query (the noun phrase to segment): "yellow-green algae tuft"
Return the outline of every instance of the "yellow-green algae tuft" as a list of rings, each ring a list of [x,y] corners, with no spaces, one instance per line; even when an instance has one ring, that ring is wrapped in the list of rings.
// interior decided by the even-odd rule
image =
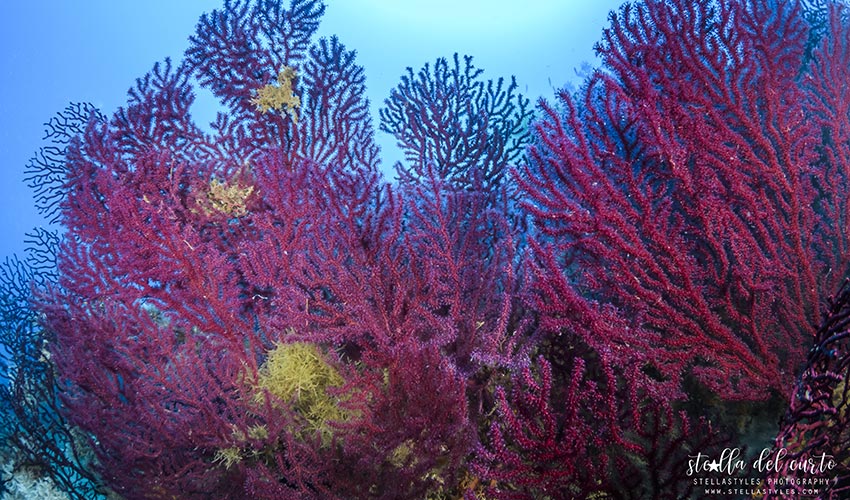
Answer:
[[[301,106],[300,97],[294,93],[294,82],[297,76],[297,73],[294,67],[285,66],[279,73],[277,79],[278,86],[271,83],[256,90],[256,95],[251,101],[261,112],[265,113],[271,110],[286,112],[292,117],[293,121],[297,123],[297,114],[296,110]]]
[[[211,179],[209,186],[209,190],[206,197],[208,206],[201,207],[208,216],[216,212],[222,213],[234,217],[241,217],[247,215],[247,199],[253,192],[255,186],[244,186],[237,182],[228,183],[217,179]]]
[[[326,359],[322,351],[316,345],[304,342],[281,343],[269,352],[266,360],[260,368],[257,385],[258,390],[256,398],[259,403],[263,401],[267,392],[278,400],[292,405],[293,409],[305,419],[308,424],[308,431],[319,433],[324,443],[329,443],[334,430],[328,423],[348,420],[351,416],[350,412],[340,407],[340,399],[328,394],[328,389],[342,386],[345,381],[339,373]]]

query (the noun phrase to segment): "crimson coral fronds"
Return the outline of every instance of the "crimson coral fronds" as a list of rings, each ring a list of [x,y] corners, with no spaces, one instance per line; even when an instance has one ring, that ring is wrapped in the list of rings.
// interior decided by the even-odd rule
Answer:
[[[69,420],[89,435],[105,482],[127,498],[328,498],[421,496],[441,487],[452,488],[476,440],[472,419],[486,408],[488,373],[492,366],[512,366],[530,347],[513,327],[517,260],[505,209],[488,190],[499,183],[455,185],[443,176],[424,173],[396,190],[382,182],[365,91],[365,77],[353,54],[335,38],[311,41],[324,7],[319,1],[293,0],[287,8],[277,1],[226,1],[224,8],[201,18],[184,62],[158,64],[132,88],[127,105],[107,120],[94,114],[66,150],[61,218],[67,232],[58,257],[58,279],[37,304],[55,343],[51,345]],[[305,409],[262,383],[276,348],[302,340],[323,349],[341,380],[320,388],[319,403],[329,405],[342,422],[312,420]],[[223,108],[208,135],[192,122],[193,76],[220,98]],[[488,106],[505,107],[501,120],[525,111],[514,86],[480,84],[477,93],[491,92]],[[473,138],[464,176],[479,180],[492,138],[482,132]],[[255,106],[277,74],[287,113],[264,113]],[[502,172],[520,149],[518,144],[487,165]],[[449,136],[464,119],[453,115],[438,133]],[[485,125],[499,111],[486,107],[475,114]],[[504,129],[513,135],[520,129],[518,121]]]
[[[634,355],[632,345],[646,350],[641,385],[661,387],[673,395],[688,374],[727,399],[763,399],[789,385],[815,328],[817,311],[831,278],[824,279],[823,268],[844,275],[848,256],[821,250],[821,245],[846,245],[846,230],[828,226],[831,215],[811,209],[818,201],[845,206],[836,187],[817,180],[824,170],[841,166],[817,160],[817,141],[825,124],[810,114],[817,95],[798,80],[807,32],[798,5],[772,1],[698,3],[650,1],[643,6],[626,6],[612,19],[599,50],[610,72],[594,74],[578,101],[562,92],[563,114],[544,104],[530,163],[518,179],[530,197],[526,207],[542,232],[537,257],[542,290],[577,289],[579,296],[546,293],[538,298],[544,327],[578,336],[595,349],[611,349],[619,367]],[[603,319],[614,309],[619,321]]]

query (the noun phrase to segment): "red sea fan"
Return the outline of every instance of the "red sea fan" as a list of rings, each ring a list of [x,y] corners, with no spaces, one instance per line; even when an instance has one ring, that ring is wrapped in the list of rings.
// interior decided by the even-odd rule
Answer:
[[[58,258],[58,278],[37,304],[51,337],[67,419],[84,431],[98,459],[98,470],[109,486],[128,498],[323,498],[380,495],[388,498],[454,489],[476,440],[474,417],[486,410],[488,376],[494,366],[511,367],[530,349],[514,317],[517,260],[505,211],[480,183],[457,186],[432,171],[394,190],[381,181],[361,69],[336,37],[310,42],[324,8],[320,2],[294,0],[287,9],[277,2],[226,2],[223,9],[202,17],[184,62],[158,64],[131,89],[127,105],[107,120],[95,114],[67,149],[61,216],[66,232]],[[318,421],[296,400],[271,391],[267,364],[281,345],[306,342],[343,381],[322,394],[337,420]],[[224,106],[208,134],[190,119],[193,76],[214,92]],[[499,99],[513,99],[513,88],[495,91]],[[471,159],[469,179],[482,179]],[[480,143],[472,149],[482,155],[488,150]]]
[[[582,384],[589,400],[567,396],[544,401],[546,369],[539,380],[513,379],[513,398],[500,398],[504,424],[494,423],[475,469],[497,494],[507,497],[541,494],[582,498],[593,490],[617,498],[679,497],[689,491],[678,447],[709,447],[721,442],[717,434],[703,442],[695,429],[708,423],[673,408],[695,409],[687,399],[707,395],[719,405],[783,397],[813,340],[823,298],[848,271],[846,213],[847,161],[844,136],[847,114],[842,91],[834,87],[847,63],[842,46],[845,30],[834,21],[810,67],[804,56],[811,41],[800,4],[768,1],[652,2],[625,6],[615,15],[598,50],[606,63],[575,97],[562,92],[557,107],[541,103],[543,117],[535,126],[529,165],[515,176],[527,196],[523,204],[539,231],[532,242],[534,261],[531,286],[543,340],[540,348],[566,387]],[[617,444],[617,450],[591,451],[593,438],[580,439],[567,446],[551,440],[552,422],[563,422],[563,433],[588,426]],[[574,466],[576,460],[609,460],[589,481]]]
[[[376,151],[362,93],[362,71],[338,41],[308,44],[323,7],[317,2],[295,2],[288,10],[273,2],[235,2],[202,21],[186,63],[157,65],[131,89],[128,104],[107,121],[94,117],[66,153],[62,221],[68,231],[59,255],[59,279],[38,306],[53,337],[62,398],[69,419],[89,436],[104,480],[127,498],[194,497],[273,497],[283,491],[295,496],[325,496],[329,491],[313,442],[296,438],[303,423],[296,410],[257,403],[255,381],[268,352],[293,328],[310,329],[297,321],[318,314],[311,308],[288,307],[281,297],[296,303],[321,289],[321,283],[310,283],[301,258],[342,211],[350,223],[361,224],[377,190]],[[315,83],[324,93],[305,93],[300,114],[257,111],[252,99],[268,82],[266,75],[298,63],[304,68],[300,79],[285,82],[296,92]],[[201,132],[188,115],[193,99],[190,77],[193,73],[214,89],[231,112],[217,119],[212,136]],[[201,61],[193,58],[220,38],[229,41],[228,47]],[[258,44],[250,57],[237,57],[241,41]],[[326,235],[337,252],[351,241],[334,239],[339,233]],[[281,40],[271,35],[278,24],[285,24],[288,34]],[[287,316],[274,322],[268,316]],[[265,73],[255,72],[262,62]]]
[[[665,387],[668,395],[675,394],[689,375],[725,399],[763,400],[790,384],[814,330],[824,289],[823,268],[843,275],[847,269],[847,255],[821,252],[811,236],[843,246],[846,230],[828,226],[829,215],[812,209],[818,198],[842,205],[838,186],[816,181],[820,175],[817,164],[816,146],[823,124],[810,115],[812,97],[800,80],[807,30],[798,4],[765,1],[692,3],[651,1],[641,6],[625,6],[613,19],[599,50],[610,72],[598,72],[587,84],[578,102],[562,92],[563,113],[544,105],[545,118],[539,123],[530,166],[519,178],[530,198],[527,207],[542,232],[538,254],[541,324],[552,332],[570,332],[597,350],[612,349],[616,365],[628,364],[637,350],[643,352],[641,385]],[[617,320],[604,319],[614,309]],[[578,291],[559,295],[554,290]]]

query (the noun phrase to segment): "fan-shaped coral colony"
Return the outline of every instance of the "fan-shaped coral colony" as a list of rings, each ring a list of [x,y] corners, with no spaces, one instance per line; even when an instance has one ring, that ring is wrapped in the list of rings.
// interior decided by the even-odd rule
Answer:
[[[699,461],[766,446],[779,457],[748,476],[753,495],[778,496],[822,479],[821,497],[845,498],[850,487],[850,427],[847,422],[850,297],[843,284],[848,277],[850,205],[850,27],[847,10],[838,3],[767,0],[645,1],[615,11],[597,49],[604,63],[577,91],[531,107],[512,80],[485,80],[468,56],[442,59],[404,76],[381,110],[379,128],[395,137],[406,155],[392,184],[383,179],[364,92],[364,72],[340,40],[313,37],[325,7],[317,0],[231,2],[201,18],[183,61],[157,63],[130,91],[127,104],[108,117],[87,104],[71,105],[48,124],[48,143],[28,168],[40,209],[61,223],[62,234],[36,233],[30,259],[3,267],[3,342],[11,357],[3,392],[6,447],[74,497],[177,498],[685,498],[704,494],[700,478],[735,469],[732,461]],[[223,105],[210,131],[202,131],[190,118],[194,82],[211,91]],[[783,477],[784,493],[765,489]]]

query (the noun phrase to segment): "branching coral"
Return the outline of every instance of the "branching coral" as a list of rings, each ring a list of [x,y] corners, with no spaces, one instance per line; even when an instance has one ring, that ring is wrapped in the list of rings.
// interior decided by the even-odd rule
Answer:
[[[404,152],[407,163],[397,165],[402,181],[425,177],[431,168],[439,177],[456,186],[467,186],[478,183],[487,191],[496,189],[505,180],[509,168],[518,163],[529,140],[528,127],[532,113],[529,109],[529,100],[517,91],[518,85],[513,77],[508,84],[504,79],[485,80],[481,77],[483,70],[474,66],[471,56],[454,55],[452,59],[438,58],[433,65],[427,64],[416,73],[410,67],[381,110],[381,130],[393,135]]]

